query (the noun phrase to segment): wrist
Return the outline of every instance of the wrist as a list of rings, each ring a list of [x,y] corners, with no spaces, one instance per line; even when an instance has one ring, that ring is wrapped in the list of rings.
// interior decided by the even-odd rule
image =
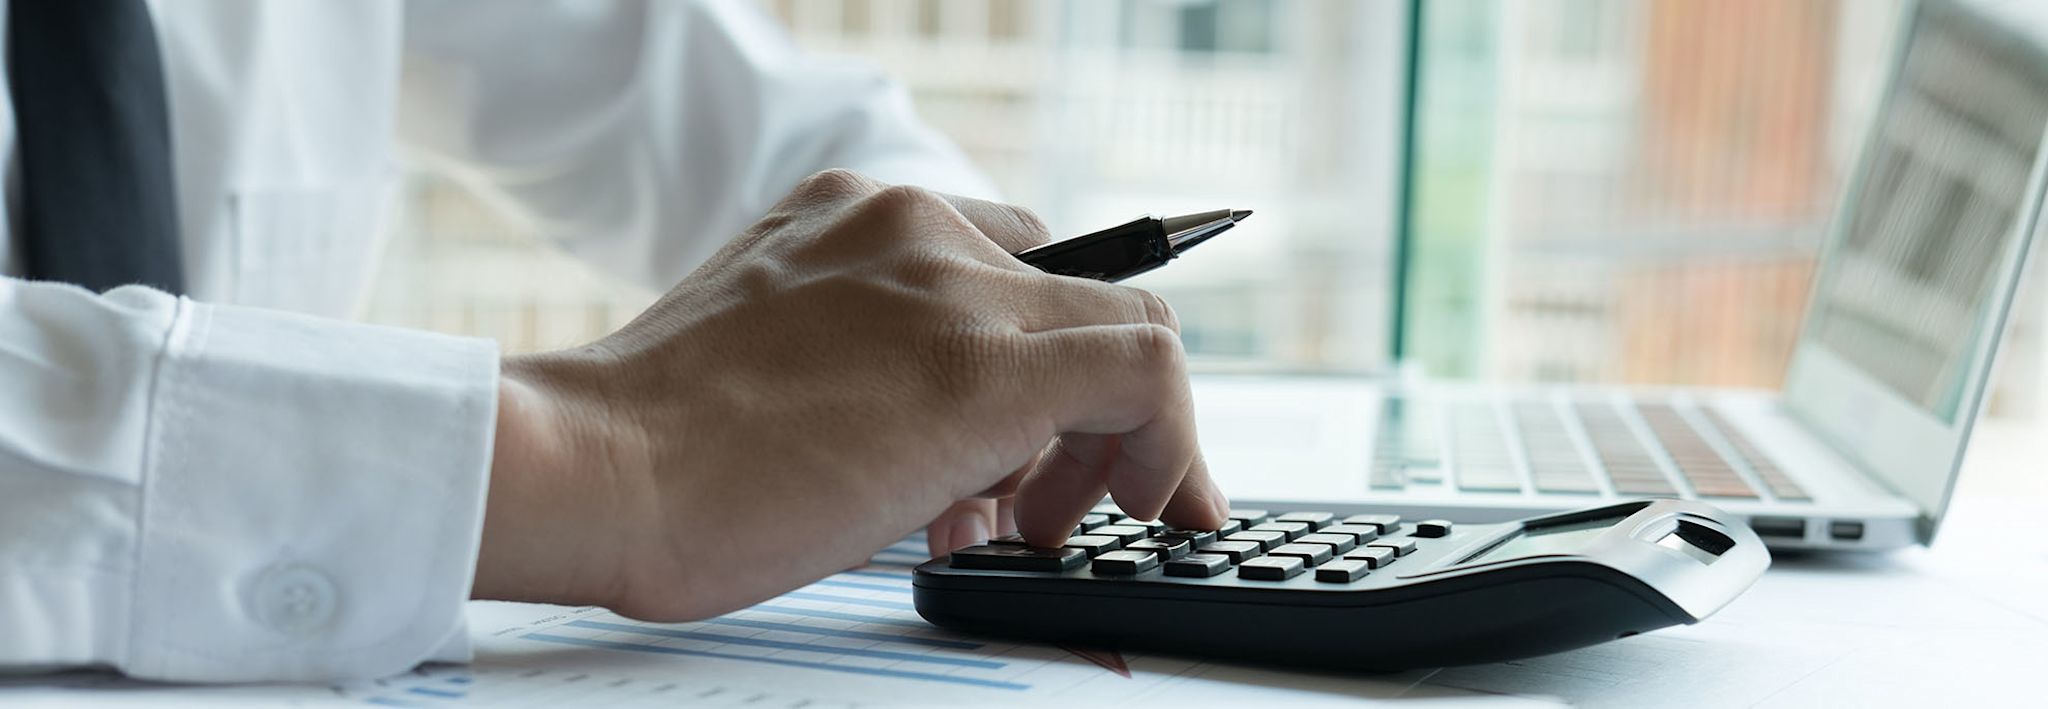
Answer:
[[[620,527],[592,521],[616,519],[618,492],[597,462],[611,457],[604,451],[613,426],[579,403],[579,393],[562,375],[577,364],[566,358],[545,355],[507,358],[501,365],[495,434],[483,533],[471,597],[482,599],[544,602],[575,605],[604,604],[615,596],[620,578],[618,556],[622,546],[604,538],[605,531]]]

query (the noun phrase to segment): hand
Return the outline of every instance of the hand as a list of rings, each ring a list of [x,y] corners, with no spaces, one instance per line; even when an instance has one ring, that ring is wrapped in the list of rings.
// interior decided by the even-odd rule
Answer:
[[[811,176],[770,213],[622,330],[583,348],[504,361],[497,441],[474,596],[601,605],[650,621],[696,619],[734,610],[854,565],[964,500],[1015,496],[1016,524],[1033,543],[1057,545],[1106,491],[1132,516],[1214,529],[1227,510],[1198,455],[1183,356],[1171,310],[1155,295],[1122,286],[1044,274],[1015,260],[1001,244],[1043,241],[1043,227],[1023,210],[902,187],[885,187],[844,171]]]

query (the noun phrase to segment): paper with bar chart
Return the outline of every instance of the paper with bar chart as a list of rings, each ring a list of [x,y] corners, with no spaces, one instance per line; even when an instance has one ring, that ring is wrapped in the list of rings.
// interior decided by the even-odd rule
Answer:
[[[773,707],[1034,702],[1068,698],[1093,703],[1139,699],[1163,702],[1182,695],[1210,700],[1241,693],[1247,699],[1306,701],[1400,696],[1454,698],[1461,692],[1417,691],[1419,677],[1397,676],[1367,679],[1285,674],[1096,648],[1040,646],[967,637],[936,628],[918,617],[911,602],[911,569],[927,559],[923,537],[917,535],[879,552],[866,567],[850,570],[744,610],[697,623],[659,624],[630,620],[598,608],[547,608],[494,621],[472,613],[478,655],[473,665],[430,667],[406,676],[343,688],[352,699],[385,706],[434,706],[459,703],[505,706],[600,704],[611,706],[690,704]]]

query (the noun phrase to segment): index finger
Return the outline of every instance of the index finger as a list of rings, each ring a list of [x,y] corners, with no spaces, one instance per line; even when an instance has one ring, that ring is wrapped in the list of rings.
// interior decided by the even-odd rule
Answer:
[[[1042,220],[1030,210],[1009,204],[947,194],[941,195],[974,226],[1005,251],[1013,254],[1051,242],[1050,232]]]
[[[1139,519],[1163,518],[1175,526],[1212,528],[1222,523],[1227,503],[1210,479],[1198,451],[1190,393],[1178,341],[1169,328],[1150,324],[1072,328],[1035,334],[1046,346],[1037,358],[1040,370],[1050,375],[1033,379],[1048,400],[1060,438],[1020,486],[1015,501],[1018,530],[1036,545],[1062,543],[1078,521],[1107,491],[1126,512]]]

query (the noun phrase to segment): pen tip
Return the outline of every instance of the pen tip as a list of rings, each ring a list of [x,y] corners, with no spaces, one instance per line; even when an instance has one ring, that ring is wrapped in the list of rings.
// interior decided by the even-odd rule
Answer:
[[[1230,216],[1233,222],[1238,222],[1242,221],[1248,217],[1253,213],[1252,210],[1232,210]]]

